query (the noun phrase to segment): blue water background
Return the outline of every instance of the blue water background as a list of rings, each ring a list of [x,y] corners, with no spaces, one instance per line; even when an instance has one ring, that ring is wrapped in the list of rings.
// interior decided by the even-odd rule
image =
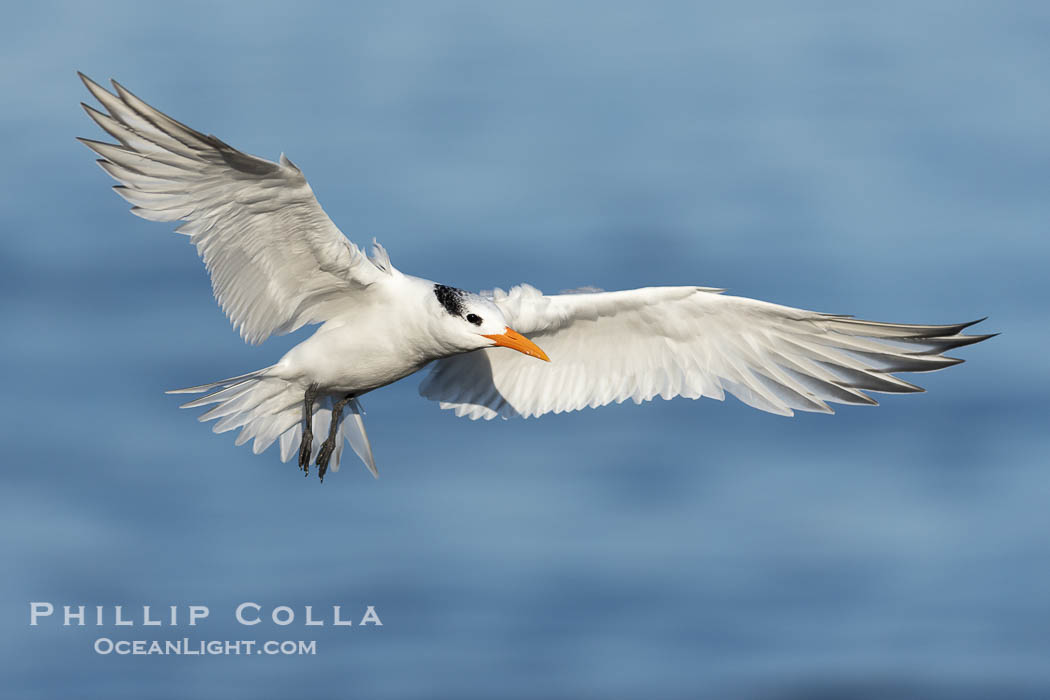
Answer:
[[[1050,209],[1050,6],[1044,3],[571,3],[127,3],[12,4],[0,30],[0,181],[3,475],[0,505],[1,686],[14,697],[507,697],[1050,698],[1050,477],[1047,244]],[[660,401],[525,421],[470,423],[417,397],[415,377],[366,397],[367,421],[382,476],[376,482],[353,460],[324,484],[211,433],[164,391],[270,365],[304,333],[249,348],[228,328],[193,249],[167,226],[133,218],[75,136],[101,137],[76,103],[87,98],[73,71],[114,78],[173,115],[244,150],[274,159],[283,150],[303,169],[330,216],[357,242],[380,238],[401,270],[476,290],[526,281],[545,290],[697,283],[795,306],[890,321],[948,323],[990,316],[984,327],[1003,336],[957,353],[967,364],[918,379],[930,392],[788,421],[728,401]],[[209,605],[212,617],[200,629],[28,626],[28,601],[62,604]],[[316,657],[99,657],[91,645],[99,637],[318,640]],[[244,600],[318,610],[378,608],[383,628],[237,626],[231,610]]]

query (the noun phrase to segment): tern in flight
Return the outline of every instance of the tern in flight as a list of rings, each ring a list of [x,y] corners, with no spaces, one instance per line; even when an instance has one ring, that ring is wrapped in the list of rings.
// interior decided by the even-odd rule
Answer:
[[[723,290],[692,285],[546,295],[527,284],[480,295],[406,274],[395,268],[384,248],[374,241],[370,257],[343,235],[321,208],[301,170],[282,154],[277,163],[244,153],[162,114],[114,81],[113,94],[81,74],[83,82],[105,111],[83,105],[89,116],[119,143],[80,140],[101,157],[97,163],[120,184],[113,189],[133,205],[132,212],[150,221],[182,222],[175,230],[190,237],[209,272],[215,297],[245,341],[254,344],[312,323],[321,326],[269,368],[171,393],[208,393],[183,407],[213,406],[200,420],[216,420],[216,433],[239,429],[238,446],[252,439],[255,454],[279,441],[282,462],[297,454],[299,467],[308,475],[313,455],[322,481],[330,464],[337,469],[345,440],[375,476],[378,472],[362,420],[359,397],[430,366],[419,393],[461,416],[480,419],[538,416],[622,402],[677,397],[723,399],[727,391],[754,408],[790,417],[795,410],[833,413],[828,404],[877,404],[865,392],[905,393],[923,391],[893,373],[935,371],[961,362],[942,353],[992,336],[961,334],[972,324],[918,325],[873,322],[722,294]]]

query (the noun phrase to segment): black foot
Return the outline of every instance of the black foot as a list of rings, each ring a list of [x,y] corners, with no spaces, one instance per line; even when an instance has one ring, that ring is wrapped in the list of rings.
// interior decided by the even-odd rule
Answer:
[[[330,459],[334,451],[337,441],[337,432],[342,419],[343,410],[346,405],[351,399],[352,395],[347,395],[333,406],[328,436],[321,446],[316,462],[319,474],[319,478],[322,483],[325,475],[328,469]]]
[[[316,461],[318,468],[318,472],[319,478],[322,483],[325,475],[328,469],[330,458],[334,451],[335,442],[331,439],[327,439],[321,446]]]
[[[299,454],[299,467],[303,470],[305,475],[309,476],[309,468],[312,449],[313,433],[312,434],[313,411],[313,405],[317,395],[317,385],[310,385],[306,390],[304,395],[303,412],[303,428]]]
[[[312,444],[313,438],[312,433],[307,432],[303,434],[301,442],[299,454],[299,468],[304,471],[305,475],[308,476],[312,449]]]

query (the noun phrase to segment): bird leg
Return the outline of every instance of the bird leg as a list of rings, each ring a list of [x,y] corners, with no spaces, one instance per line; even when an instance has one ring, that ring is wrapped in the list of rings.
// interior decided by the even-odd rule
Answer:
[[[312,429],[313,413],[313,406],[318,393],[318,388],[316,384],[312,384],[307,387],[304,395],[303,412],[303,425],[302,436],[299,454],[299,466],[304,472],[308,477],[313,437]]]
[[[334,404],[332,411],[328,437],[321,446],[316,462],[319,469],[319,477],[322,483],[325,475],[327,471],[330,459],[335,449],[338,429],[344,408],[349,401],[353,398],[351,394],[347,394],[344,398]]]

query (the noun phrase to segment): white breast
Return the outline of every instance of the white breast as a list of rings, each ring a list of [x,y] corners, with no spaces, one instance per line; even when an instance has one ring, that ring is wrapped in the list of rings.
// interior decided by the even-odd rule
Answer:
[[[320,327],[312,336],[290,350],[274,368],[274,373],[286,379],[298,381],[304,385],[317,384],[324,390],[360,394],[396,381],[422,368],[440,353],[428,335],[429,327],[424,301],[431,292],[433,283],[406,276],[398,276],[381,285],[377,285],[364,303],[359,294],[354,302]]]

